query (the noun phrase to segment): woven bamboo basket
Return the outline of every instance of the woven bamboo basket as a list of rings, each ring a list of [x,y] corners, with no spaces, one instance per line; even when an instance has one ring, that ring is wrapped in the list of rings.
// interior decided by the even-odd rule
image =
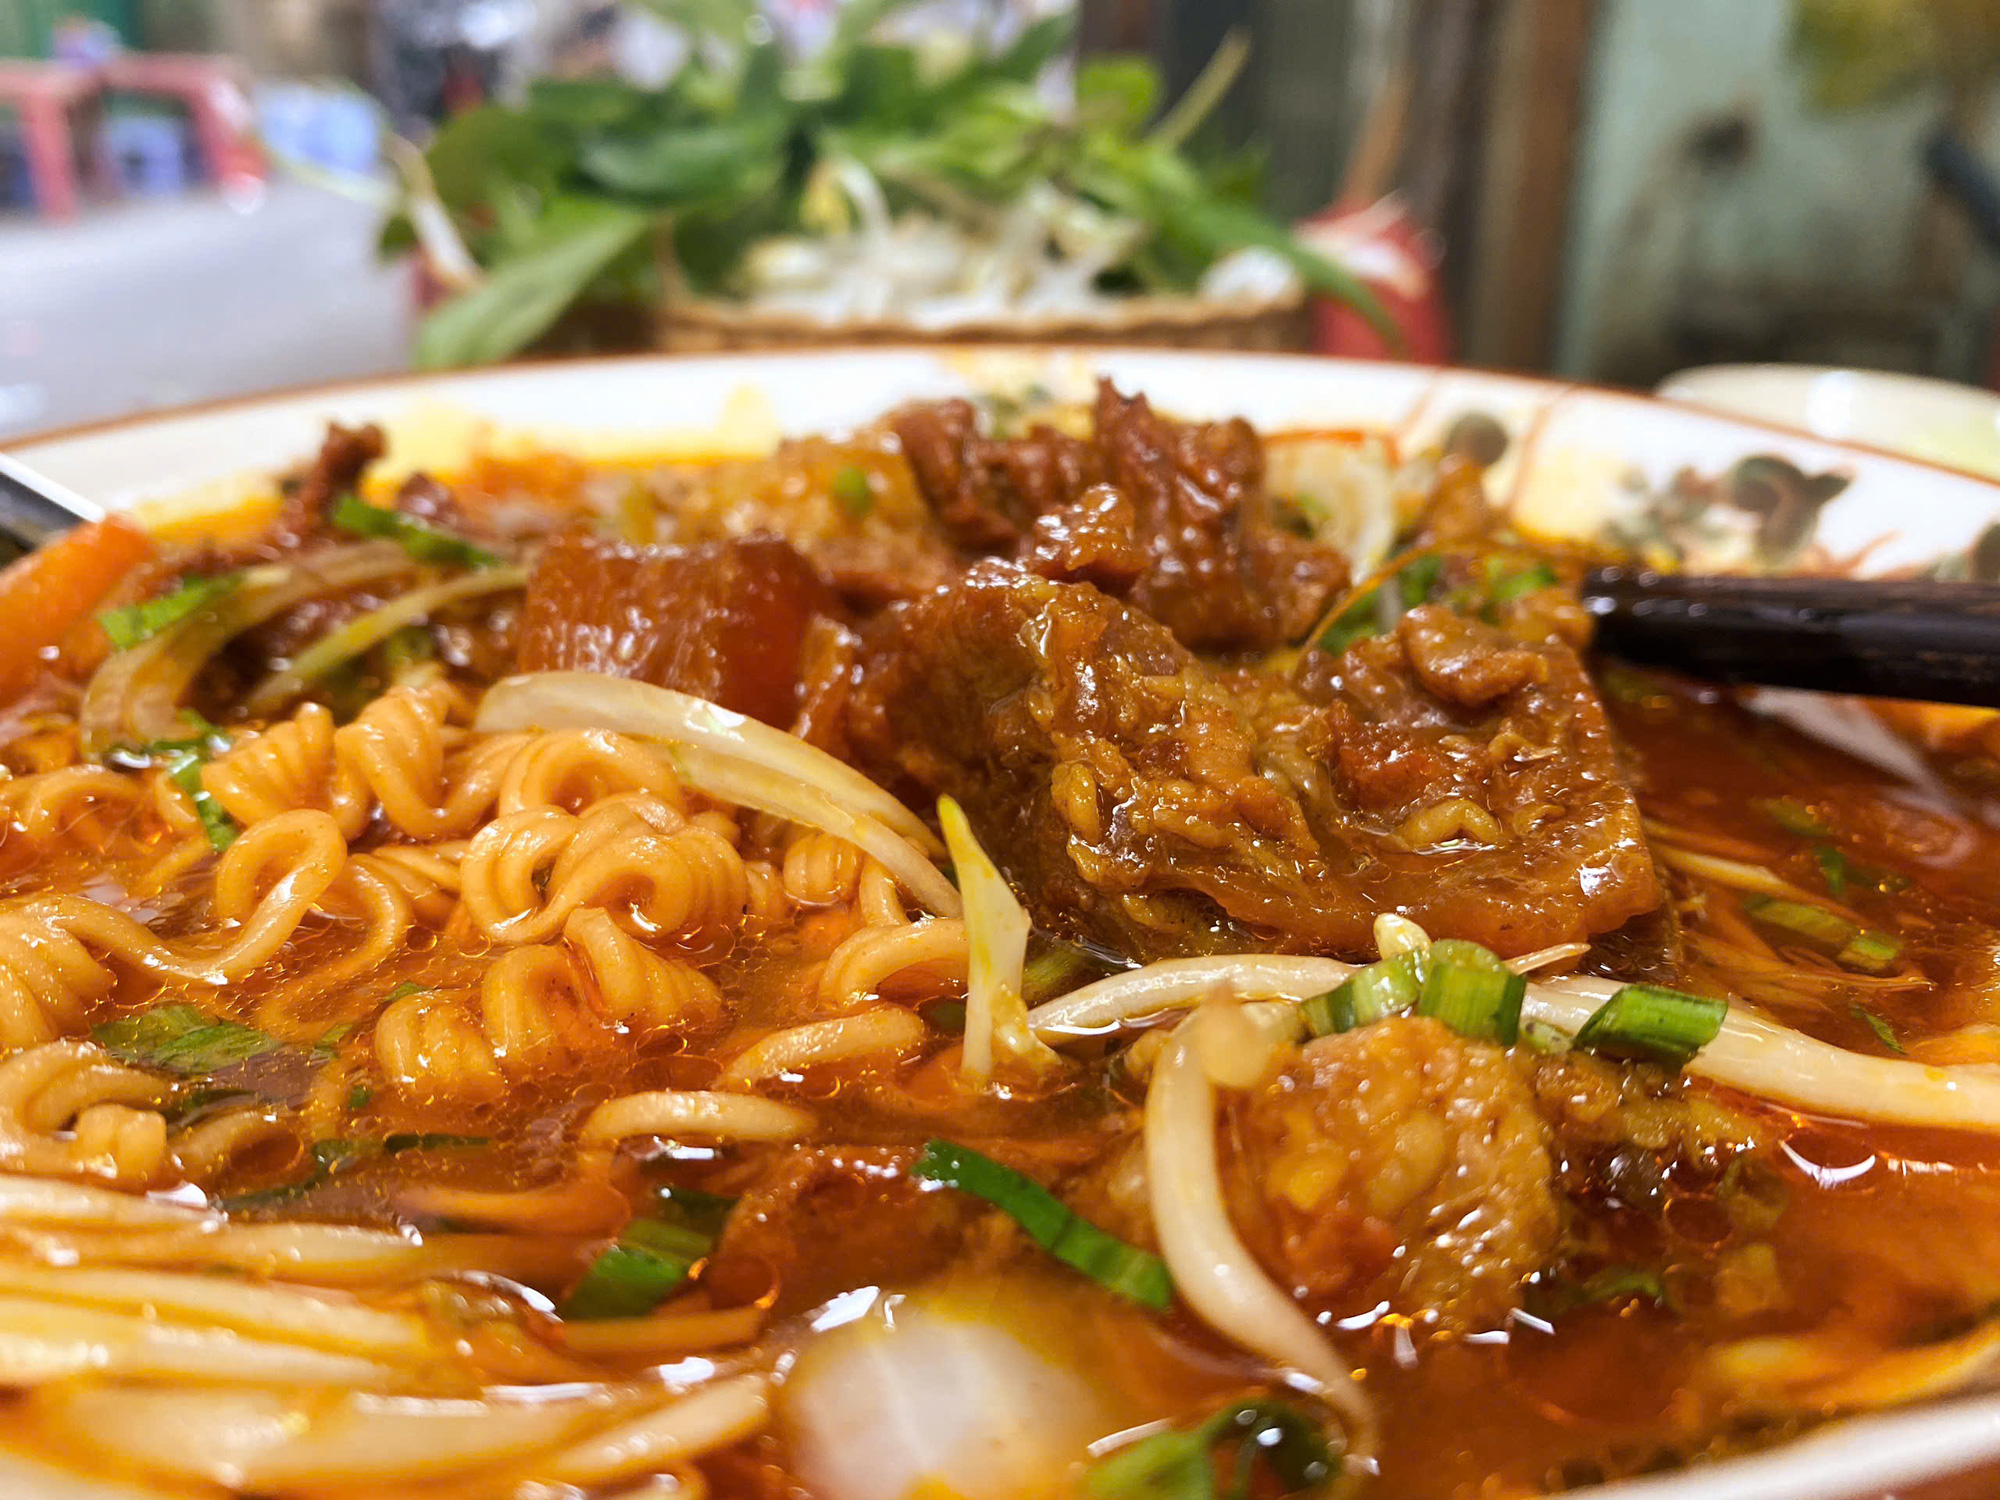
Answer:
[[[1122,300],[1091,316],[1008,318],[924,327],[900,320],[831,323],[708,299],[672,298],[655,313],[653,347],[672,352],[775,349],[828,345],[986,342],[1163,346],[1261,351],[1308,349],[1313,325],[1303,296],[1282,300],[1244,299],[1228,302],[1149,296]]]

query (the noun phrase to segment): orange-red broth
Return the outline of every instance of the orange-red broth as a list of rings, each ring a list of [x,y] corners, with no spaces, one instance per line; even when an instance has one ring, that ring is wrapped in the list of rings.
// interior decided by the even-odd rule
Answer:
[[[1370,1311],[1369,1298],[1316,1310],[1352,1358],[1384,1417],[1382,1472],[1368,1492],[1388,1500],[1528,1494],[1766,1444],[1811,1423],[1813,1413],[1763,1410],[1718,1391],[1702,1374],[1705,1355],[1724,1340],[1840,1325],[1887,1347],[1960,1324],[2000,1298],[2000,1143],[1972,1136],[1805,1119],[1734,1097],[1784,1138],[1771,1160],[1788,1204],[1769,1234],[1786,1292],[1782,1307],[1744,1319],[1719,1309],[1708,1274],[1740,1234],[1714,1207],[1714,1178],[1664,1182],[1665,1210],[1641,1213],[1610,1195],[1573,1202],[1577,1230],[1617,1257],[1662,1266],[1680,1304],[1672,1311],[1636,1299],[1452,1338]],[[1717,696],[1629,678],[1612,694],[1614,714],[1649,816],[1749,851],[1803,885],[1814,875],[1810,843],[1776,828],[1757,800],[1803,795],[1851,855],[1907,879],[1907,890],[1848,893],[1871,922],[1898,933],[1935,986],[1869,1000],[1906,1046],[1991,1016],[2000,840],[1966,807],[1895,781],[1779,726],[1751,720]],[[960,1301],[1001,1308],[1029,1344],[1088,1373],[1115,1428],[1197,1417],[1260,1382],[1258,1368],[1179,1312],[1156,1318],[1058,1269],[1016,1238],[938,1228],[931,1194],[882,1195],[835,1175],[773,1242],[794,1255],[717,1257],[693,1293],[718,1306],[765,1300],[775,1320],[760,1350],[769,1363],[810,1339],[810,1312],[850,1288],[948,1285]],[[377,1092],[356,1131],[449,1130],[491,1138],[490,1148],[421,1150],[363,1164],[302,1199],[244,1212],[394,1224],[398,1187],[417,1180],[499,1188],[547,1180],[561,1171],[566,1128],[615,1089],[701,1086],[747,1040],[783,1022],[802,979],[842,934],[838,918],[820,917],[767,937],[716,972],[738,1015],[730,1031],[697,1046],[623,1057],[616,1068],[476,1106]],[[822,1137],[858,1147],[911,1147],[950,1134],[1053,1180],[1086,1167],[1137,1131],[1135,1096],[1109,1055],[1044,1096],[972,1102],[950,1085],[953,1041],[943,1037],[893,1073],[819,1070],[797,1087],[826,1121]],[[109,827],[56,853],[29,848],[16,830],[0,838],[0,894],[121,884],[137,878],[159,849],[127,828]],[[294,1032],[364,1013],[400,983],[446,988],[474,982],[483,954],[461,942],[435,936],[339,998],[341,1012],[292,1017]],[[616,1182],[635,1204],[662,1182],[735,1194],[755,1185],[779,1148],[749,1147],[624,1161]],[[773,1499],[798,1492],[779,1431],[702,1462],[717,1494]],[[273,994],[316,961],[311,939],[226,1001],[231,1016],[267,1024]],[[1878,1046],[1864,1023],[1837,1006],[1787,1019],[1848,1047]],[[260,1158],[217,1188],[225,1196],[297,1179],[298,1161]],[[92,1019],[98,1022],[169,998],[129,976]],[[559,1327],[528,1299],[514,1310],[529,1336],[562,1349]],[[8,1440],[35,1449],[47,1441],[17,1404],[0,1417]],[[168,892],[163,934],[199,923],[199,909],[176,909]],[[629,1373],[642,1361],[580,1357],[577,1364],[606,1375]],[[59,1460],[93,1470],[94,1454],[70,1451]]]

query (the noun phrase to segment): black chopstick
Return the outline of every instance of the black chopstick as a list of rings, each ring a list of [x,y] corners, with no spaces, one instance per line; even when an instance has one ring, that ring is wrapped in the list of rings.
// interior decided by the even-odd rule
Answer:
[[[1582,599],[1597,622],[1596,647],[1609,655],[1723,682],[2000,707],[2000,586],[1965,582],[1673,575],[1604,567],[1586,574]]]

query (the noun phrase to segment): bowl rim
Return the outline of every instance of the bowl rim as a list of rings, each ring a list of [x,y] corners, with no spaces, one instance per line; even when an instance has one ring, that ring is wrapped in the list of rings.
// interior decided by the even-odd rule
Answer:
[[[12,452],[53,443],[105,435],[158,422],[214,414],[311,397],[386,392],[481,376],[523,378],[571,368],[611,370],[642,365],[720,361],[816,363],[849,358],[930,356],[943,359],[1070,358],[1129,358],[1224,362],[1249,360],[1319,367],[1338,365],[1355,371],[1390,370],[1421,372],[1434,380],[1465,376],[1502,380],[1545,392],[1552,402],[1571,392],[1659,409],[1690,414],[1796,440],[1802,437],[1833,449],[1867,455],[1997,487],[2000,481],[1990,474],[1861,441],[1823,437],[1800,427],[1715,409],[1631,388],[1496,367],[1371,359],[1277,350],[1223,350],[1134,344],[1023,340],[982,342],[913,340],[905,342],[834,342],[790,349],[738,349],[703,351],[644,351],[575,357],[549,356],[490,365],[404,371],[298,383],[20,433],[0,441],[0,451]],[[1756,368],[1817,369],[1821,367],[1776,364]]]

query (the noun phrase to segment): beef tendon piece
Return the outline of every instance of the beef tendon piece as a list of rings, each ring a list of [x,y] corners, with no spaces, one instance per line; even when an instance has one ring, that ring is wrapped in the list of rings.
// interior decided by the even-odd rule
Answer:
[[[1279,525],[1265,486],[1262,442],[1245,422],[1185,423],[1161,418],[1141,396],[1123,397],[1107,380],[1098,387],[1094,435],[1087,441],[1045,427],[1005,440],[981,435],[973,408],[961,400],[904,408],[893,423],[923,495],[945,535],[968,552],[1011,556],[1049,577],[1086,579],[1145,610],[1190,648],[1219,651],[1264,651],[1300,638],[1348,578],[1347,564],[1337,550],[1296,536]]]
[[[1263,1088],[1240,1099],[1228,1117],[1233,1136],[1227,1180],[1233,1216],[1253,1252],[1288,1287],[1309,1303],[1343,1311],[1387,1300],[1394,1310],[1443,1329],[1467,1331],[1498,1326],[1517,1303],[1521,1283],[1556,1259],[1562,1224],[1549,1131],[1528,1081],[1497,1045],[1467,1040],[1433,1019],[1397,1018],[1310,1043]]]
[[[1328,861],[1383,910],[1401,911],[1437,935],[1470,938],[1508,956],[1559,943],[1588,940],[1658,906],[1661,896],[1636,802],[1620,773],[1604,708],[1576,653],[1554,634],[1532,643],[1437,604],[1408,611],[1389,634],[1355,643],[1339,656],[1309,658],[1299,684],[1310,711],[1278,698],[1261,714],[1270,759],[1295,777],[1308,818],[1329,850]]]
[[[1369,915],[1352,904],[1323,898],[1326,875],[1296,797],[1257,769],[1255,739],[1237,701],[1161,625],[1086,585],[1053,583],[1002,564],[985,562],[948,588],[890,611],[870,624],[848,718],[851,743],[862,762],[881,778],[961,801],[983,843],[1046,928],[1138,957],[1223,950],[1264,934],[1285,934],[1297,946],[1351,947],[1365,939]]]
[[[633,545],[572,533],[552,539],[541,552],[528,583],[516,634],[516,664],[519,671],[580,670],[632,678],[688,692],[780,727],[789,727],[798,709],[802,651],[814,616],[833,608],[832,596],[813,569],[788,543],[767,536],[682,547]]]

